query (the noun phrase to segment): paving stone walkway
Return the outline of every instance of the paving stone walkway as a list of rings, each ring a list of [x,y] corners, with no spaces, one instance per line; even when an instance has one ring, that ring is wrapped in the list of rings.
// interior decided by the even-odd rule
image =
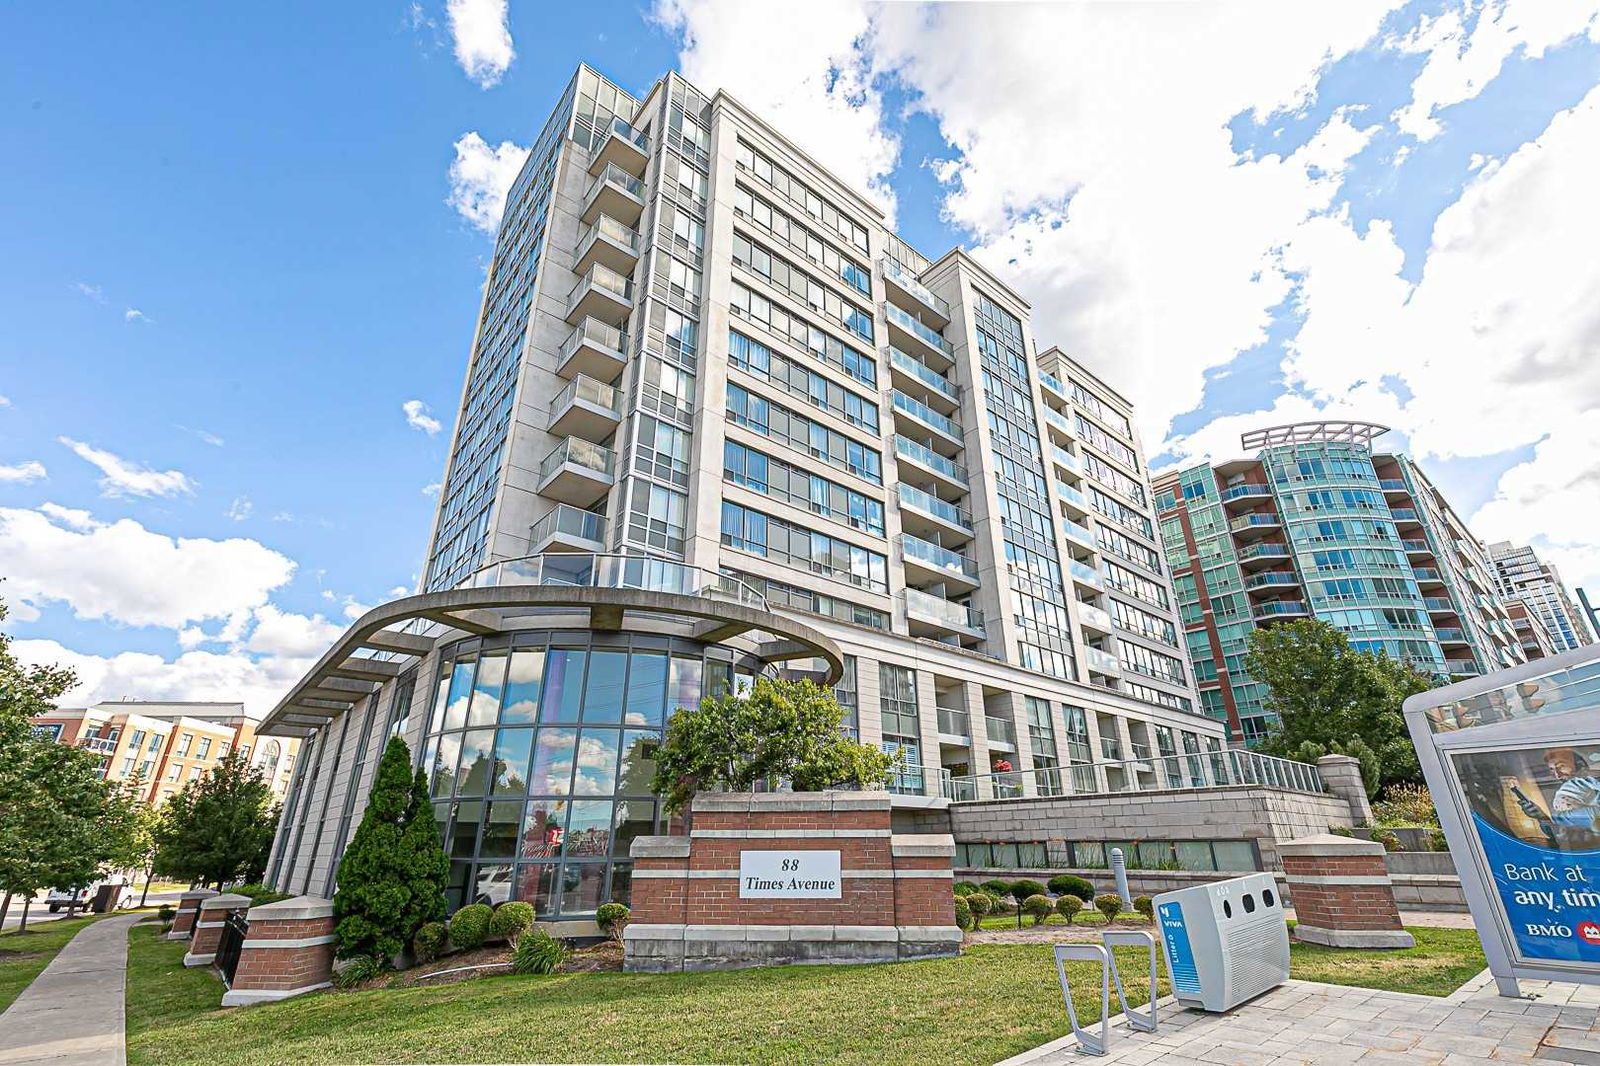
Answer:
[[[15,1066],[22,1064],[47,1064],[51,1066],[125,1066],[125,983],[129,927],[148,915],[133,914],[99,920],[80,931],[0,1016],[0,1065]]]
[[[1600,1065],[1600,988],[1523,981],[1523,989],[1534,998],[1512,999],[1498,996],[1485,971],[1446,999],[1397,992],[1293,981],[1228,1013],[1219,1015],[1179,1008],[1171,998],[1162,1001],[1157,1033],[1138,1033],[1115,1020],[1107,1056],[1084,1055],[1070,1035],[1004,1061],[997,1066],[1087,1066],[1098,1063],[1137,1066],[1494,1066],[1543,1061]]]

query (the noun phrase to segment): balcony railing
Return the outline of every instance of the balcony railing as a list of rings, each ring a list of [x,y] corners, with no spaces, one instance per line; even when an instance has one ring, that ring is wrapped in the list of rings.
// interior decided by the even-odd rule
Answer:
[[[1041,384],[1053,391],[1064,399],[1068,398],[1070,395],[1068,391],[1063,385],[1060,379],[1049,373],[1041,372],[1038,376]]]
[[[1431,553],[1432,550],[1426,540],[1416,539],[1404,539],[1400,542],[1404,550],[1413,553]]]
[[[920,382],[940,393],[953,402],[960,402],[960,387],[918,359],[889,344],[885,349],[893,366],[916,378]]]
[[[1082,624],[1102,632],[1110,632],[1113,627],[1113,619],[1109,612],[1091,604],[1080,602],[1078,606],[1078,614]]]
[[[964,433],[959,423],[952,419],[935,411],[924,403],[915,399],[896,389],[892,394],[893,407],[906,412],[960,442],[964,442]]]
[[[638,130],[619,117],[614,117],[608,132],[612,136],[618,137],[634,145],[642,151],[648,154],[649,148],[648,136],[643,132]]]
[[[598,347],[625,354],[627,345],[627,334],[619,328],[591,317],[582,320],[563,344],[561,352],[563,362],[570,358],[577,349],[584,346]]]
[[[602,383],[581,374],[564,387],[548,407],[553,417],[564,408],[579,399],[614,413],[618,413],[617,391],[614,387]]]
[[[607,533],[608,523],[606,516],[561,503],[553,510],[535,523],[530,529],[530,546],[536,546],[552,536],[558,534],[571,538],[603,544]]]
[[[1241,559],[1249,559],[1266,557],[1275,558],[1287,558],[1290,554],[1287,546],[1280,544],[1267,544],[1260,543],[1246,546],[1238,552]]]
[[[556,473],[563,465],[572,464],[609,477],[613,474],[615,465],[615,453],[605,447],[579,438],[569,437],[556,446],[539,465],[539,477],[541,482]]]
[[[1059,429],[1065,434],[1072,436],[1076,434],[1071,422],[1064,415],[1047,406],[1040,410],[1046,421],[1051,425]]]
[[[597,263],[592,266],[569,296],[568,307],[569,314],[590,291],[598,290],[606,292],[621,302],[632,303],[633,283],[631,279],[606,266]]]
[[[578,258],[582,258],[583,252],[594,240],[604,238],[637,254],[639,239],[638,232],[607,215],[602,214],[591,224],[581,231],[578,246]]]
[[[971,802],[966,796],[981,796],[984,784],[995,799],[1020,799],[1026,796],[1081,795],[1109,792],[1133,792],[1169,789],[1234,788],[1244,786],[1258,786],[1316,795],[1327,791],[1315,765],[1264,755],[1243,749],[1227,749],[1222,751],[1096,763],[950,778],[943,794],[954,802]]]
[[[1014,723],[1010,720],[986,715],[985,721],[988,738],[992,741],[999,741],[1015,748],[1016,744],[1016,735]]]
[[[976,561],[958,553],[910,534],[902,534],[901,539],[902,552],[906,558],[913,559],[926,566],[975,582],[978,575],[978,566]]]
[[[1230,529],[1237,531],[1252,528],[1269,528],[1281,526],[1281,520],[1276,514],[1248,514],[1233,518],[1229,523]]]
[[[954,778],[949,770],[940,768],[941,794],[944,798],[953,802],[968,802],[975,801],[979,798],[975,781],[970,777]]]
[[[1074,560],[1069,560],[1068,566],[1069,574],[1078,580],[1097,588],[1104,588],[1104,583],[1099,571],[1087,564]]]
[[[1116,738],[1102,736],[1100,740],[1102,759],[1109,762],[1118,762],[1122,760],[1120,741]]]
[[[766,610],[767,600],[745,583],[720,572],[676,562],[637,555],[574,553],[549,553],[492,564],[477,571],[461,586],[467,588],[516,585],[535,585],[629,589],[722,599]]]
[[[967,737],[971,737],[971,725],[970,716],[967,711],[938,707],[936,711],[939,732],[943,734]]]
[[[1061,481],[1055,481],[1057,495],[1072,503],[1081,510],[1086,512],[1090,510],[1087,499],[1081,491]]]
[[[984,631],[983,613],[965,605],[908,586],[904,591],[904,600],[909,617],[944,628],[961,630],[981,635]]]
[[[895,260],[886,257],[879,260],[880,268],[886,279],[890,280],[900,288],[910,293],[947,321],[951,319],[951,310],[948,303],[935,295],[918,281],[911,273]]]
[[[1221,493],[1223,501],[1229,501],[1244,498],[1266,498],[1272,495],[1270,487],[1262,483],[1243,483],[1226,489]]]
[[[902,482],[898,487],[899,498],[902,505],[909,506],[935,516],[970,532],[973,528],[972,516],[968,510],[940,499],[924,491]]]
[[[1292,573],[1277,571],[1267,571],[1246,576],[1244,580],[1245,589],[1254,589],[1266,587],[1296,586],[1300,584],[1298,576]]]
[[[1441,573],[1438,569],[1429,567],[1413,567],[1412,571],[1417,580],[1422,581],[1430,581],[1435,582],[1442,581],[1442,577]]]
[[[586,191],[585,200],[590,199],[599,188],[606,184],[615,185],[642,202],[646,195],[644,182],[615,164],[608,164],[595,178]]]
[[[1404,492],[1409,491],[1405,481],[1402,479],[1380,479],[1379,483],[1382,490],[1392,492]]]
[[[1453,602],[1447,597],[1425,597],[1424,602],[1427,609],[1432,612],[1455,612],[1456,608]]]
[[[1067,535],[1092,547],[1098,547],[1098,540],[1088,528],[1063,516],[1060,520]]]
[[[1050,455],[1053,461],[1064,468],[1074,472],[1081,476],[1083,472],[1082,464],[1076,456],[1055,444],[1048,445]]]
[[[1086,665],[1091,670],[1102,673],[1119,673],[1122,665],[1116,656],[1104,650],[1092,647],[1085,647],[1084,652]]]
[[[1293,600],[1282,600],[1255,604],[1252,608],[1252,613],[1255,617],[1262,618],[1307,615],[1307,606],[1303,601]]]
[[[895,440],[897,454],[904,456],[935,470],[965,485],[968,479],[968,471],[964,466],[939,454],[921,443],[897,433]]]
[[[1482,672],[1476,661],[1469,659],[1445,659],[1445,665],[1448,673],[1454,676],[1478,675]]]
[[[952,359],[954,358],[954,346],[937,331],[929,327],[910,314],[891,303],[882,304],[885,316],[890,323],[913,335],[928,345]]]
[[[1463,629],[1455,627],[1436,627],[1434,631],[1438,641],[1453,643],[1465,643],[1467,638]]]
[[[1415,509],[1407,508],[1391,508],[1390,512],[1393,519],[1397,521],[1420,522],[1418,513]]]

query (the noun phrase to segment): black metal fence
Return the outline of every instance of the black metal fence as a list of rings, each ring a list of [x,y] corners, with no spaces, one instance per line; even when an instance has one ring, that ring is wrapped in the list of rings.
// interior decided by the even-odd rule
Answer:
[[[245,911],[233,911],[228,914],[222,930],[215,957],[215,963],[225,982],[231,987],[237,968],[242,949],[242,945],[248,933],[248,923]]]

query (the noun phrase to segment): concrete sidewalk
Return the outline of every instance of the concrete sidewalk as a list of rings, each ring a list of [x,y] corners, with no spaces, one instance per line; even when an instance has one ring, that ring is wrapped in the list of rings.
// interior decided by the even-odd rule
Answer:
[[[149,915],[132,914],[104,919],[82,929],[0,1017],[0,1063],[4,1066],[38,1063],[53,1066],[125,1066],[125,982],[129,927]]]

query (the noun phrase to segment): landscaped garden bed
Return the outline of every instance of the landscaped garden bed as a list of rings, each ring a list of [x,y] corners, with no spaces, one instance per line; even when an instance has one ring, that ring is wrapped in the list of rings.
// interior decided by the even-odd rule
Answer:
[[[231,1066],[365,1062],[684,1062],[991,1063],[1064,1034],[1067,1025],[1051,956],[1045,944],[970,944],[960,958],[872,966],[803,966],[690,974],[561,973],[553,977],[506,976],[306,996],[276,1004],[222,1011],[216,978],[181,967],[183,944],[160,941],[153,926],[133,930],[128,983],[129,1060],[147,1066],[213,1066],[222,1047]],[[1291,948],[1294,977],[1436,995],[1447,994],[1484,966],[1481,946],[1472,930],[1417,928],[1415,949],[1380,952],[1343,951],[1296,943]],[[1098,974],[1079,964],[1072,968],[1079,1011],[1098,1012]],[[1129,952],[1123,967],[1133,999],[1143,1001],[1137,953]]]

